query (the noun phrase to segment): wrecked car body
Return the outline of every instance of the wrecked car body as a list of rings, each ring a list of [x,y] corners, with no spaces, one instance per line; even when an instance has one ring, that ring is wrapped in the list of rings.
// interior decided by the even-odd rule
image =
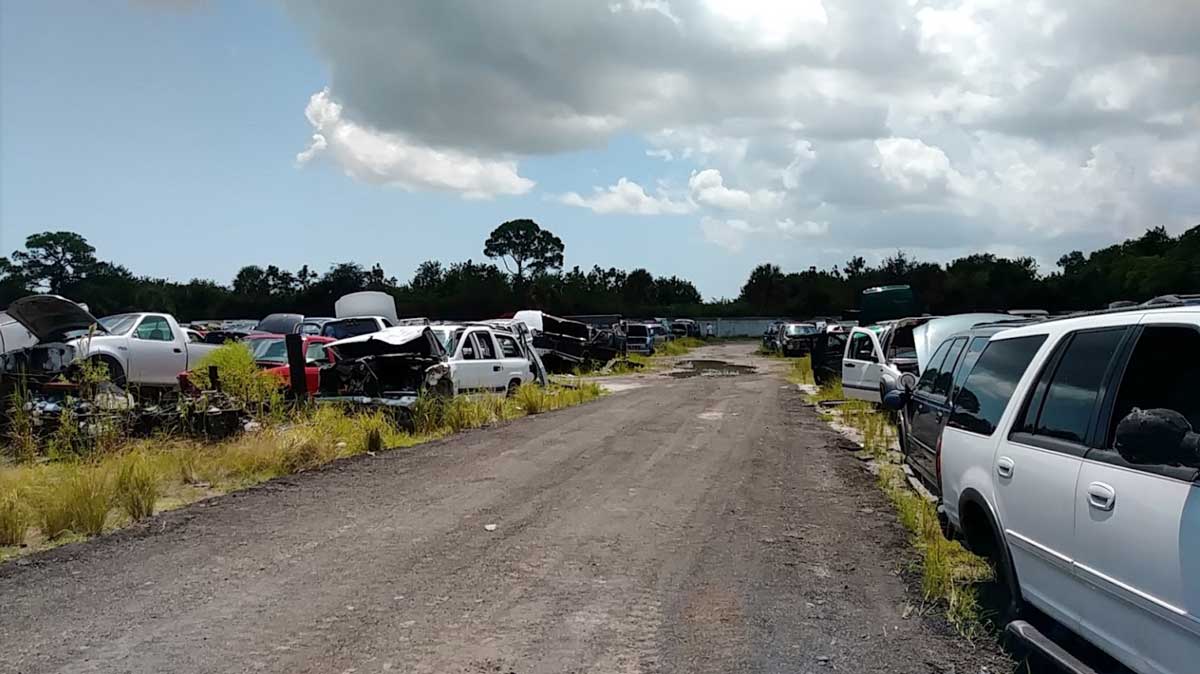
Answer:
[[[427,326],[400,326],[333,342],[326,347],[335,357],[335,362],[322,367],[320,374],[320,393],[316,399],[323,402],[337,401],[405,408],[411,407],[422,393],[427,391],[447,395],[454,393],[445,349],[435,333]]]
[[[512,317],[513,320],[522,322],[530,329],[537,352],[548,371],[554,373],[568,373],[577,367],[589,363],[603,365],[621,355],[625,342],[610,330],[594,330],[585,323],[558,317],[536,310],[517,311]]]

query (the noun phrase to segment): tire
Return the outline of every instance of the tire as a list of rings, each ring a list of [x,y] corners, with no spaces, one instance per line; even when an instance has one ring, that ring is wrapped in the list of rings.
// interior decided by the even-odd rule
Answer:
[[[507,387],[506,392],[506,397],[512,398],[516,395],[517,391],[521,385],[520,380],[513,379],[515,380],[510,381]]]
[[[127,380],[123,367],[113,358],[105,356],[92,357],[91,361],[99,364],[106,369],[108,381],[119,387],[124,388]]]
[[[998,622],[1001,627],[1021,617],[1024,611],[1024,604],[1020,588],[1020,583],[1013,564],[1010,549],[994,522],[985,514],[981,514],[969,523],[963,522],[963,537],[969,549],[988,560],[994,571],[995,583],[990,591],[985,591],[984,604],[993,607],[997,614]],[[983,510],[982,506],[974,504],[976,508]]]

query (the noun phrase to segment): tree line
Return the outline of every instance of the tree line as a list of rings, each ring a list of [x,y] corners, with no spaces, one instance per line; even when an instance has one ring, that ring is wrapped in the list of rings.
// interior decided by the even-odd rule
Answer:
[[[837,315],[857,306],[860,292],[869,286],[911,284],[927,312],[938,314],[1023,308],[1062,310],[1100,308],[1115,300],[1144,300],[1161,294],[1200,292],[1200,225],[1174,237],[1161,227],[1150,228],[1143,235],[1088,254],[1076,250],[1060,257],[1055,269],[1045,274],[1031,257],[1006,258],[987,253],[972,254],[944,264],[920,261],[901,251],[872,266],[856,255],[840,267],[785,273],[778,265],[762,264],[752,271],[737,298],[704,301],[693,283],[677,277],[657,277],[645,269],[563,268],[564,242],[530,220],[514,220],[498,226],[484,244],[485,261],[423,262],[407,282],[390,275],[377,263],[369,267],[356,262],[340,262],[319,273],[305,265],[294,271],[271,265],[242,267],[228,285],[201,278],[184,282],[138,275],[122,265],[98,259],[95,250],[80,234],[64,231],[29,235],[23,248],[0,260],[0,307],[31,292],[51,292],[88,304],[95,315],[141,310],[170,312],[185,320],[261,317],[271,312],[293,312],[315,316],[330,315],[336,298],[354,291],[379,290],[394,296],[400,315],[455,319],[490,317],[532,306],[557,314],[614,313],[629,316],[790,316]]]

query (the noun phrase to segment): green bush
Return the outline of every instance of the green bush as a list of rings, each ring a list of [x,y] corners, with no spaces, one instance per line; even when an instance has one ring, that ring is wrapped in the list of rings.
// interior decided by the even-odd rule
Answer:
[[[283,397],[279,380],[265,375],[255,362],[252,353],[246,343],[227,343],[212,351],[199,361],[191,371],[191,380],[202,389],[211,389],[208,373],[209,366],[216,366],[221,390],[241,400],[250,408],[260,413],[281,408]]]

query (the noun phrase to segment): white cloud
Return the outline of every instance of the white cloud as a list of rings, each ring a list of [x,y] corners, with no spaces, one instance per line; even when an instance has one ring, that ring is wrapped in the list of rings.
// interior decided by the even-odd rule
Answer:
[[[589,209],[598,214],[676,215],[689,213],[695,209],[690,202],[673,200],[669,195],[661,192],[655,196],[651,196],[637,183],[621,177],[616,184],[605,188],[594,188],[593,194],[586,197],[574,192],[563,194],[558,199],[561,203]]]
[[[741,0],[563,0],[517,3],[332,3],[315,0],[285,0],[329,67],[331,100],[346,106],[340,122],[397,145],[456,155],[452,159],[382,162],[325,128],[301,156],[332,155],[359,179],[462,191],[455,167],[473,161],[492,170],[490,194],[529,190],[511,158],[606,149],[615,138],[641,138],[648,157],[669,161],[673,180],[691,170],[697,188],[653,195],[630,181],[560,199],[604,213],[699,214],[704,238],[724,246],[775,245],[800,236],[849,252],[866,245],[955,250],[971,247],[1060,254],[1068,238],[1072,247],[1099,246],[1160,222],[1175,230],[1200,220],[1196,194],[1200,185],[1200,4],[1194,0],[1054,0],[863,0],[768,2]]]
[[[724,220],[706,216],[701,219],[700,226],[704,239],[708,242],[723,248],[731,252],[738,252],[742,250],[748,237],[756,232],[757,228],[744,220],[736,219]]]
[[[332,100],[327,89],[312,96],[305,112],[315,131],[309,146],[295,157],[298,163],[306,164],[321,154],[328,154],[348,175],[365,182],[397,186],[408,190],[431,189],[457,192],[468,198],[489,198],[494,196],[523,194],[533,188],[534,182],[519,175],[516,162],[483,159],[455,150],[441,150],[420,145],[398,134],[374,131],[344,119],[342,106]]]
[[[776,221],[776,229],[784,236],[790,238],[819,237],[826,236],[829,232],[829,223],[807,220],[800,222],[796,222],[791,218],[786,218],[781,220]]]
[[[736,211],[764,210],[778,207],[782,202],[784,193],[762,189],[751,192],[725,187],[720,171],[714,169],[706,169],[692,174],[689,180],[689,186],[693,199],[701,204],[723,210]]]

